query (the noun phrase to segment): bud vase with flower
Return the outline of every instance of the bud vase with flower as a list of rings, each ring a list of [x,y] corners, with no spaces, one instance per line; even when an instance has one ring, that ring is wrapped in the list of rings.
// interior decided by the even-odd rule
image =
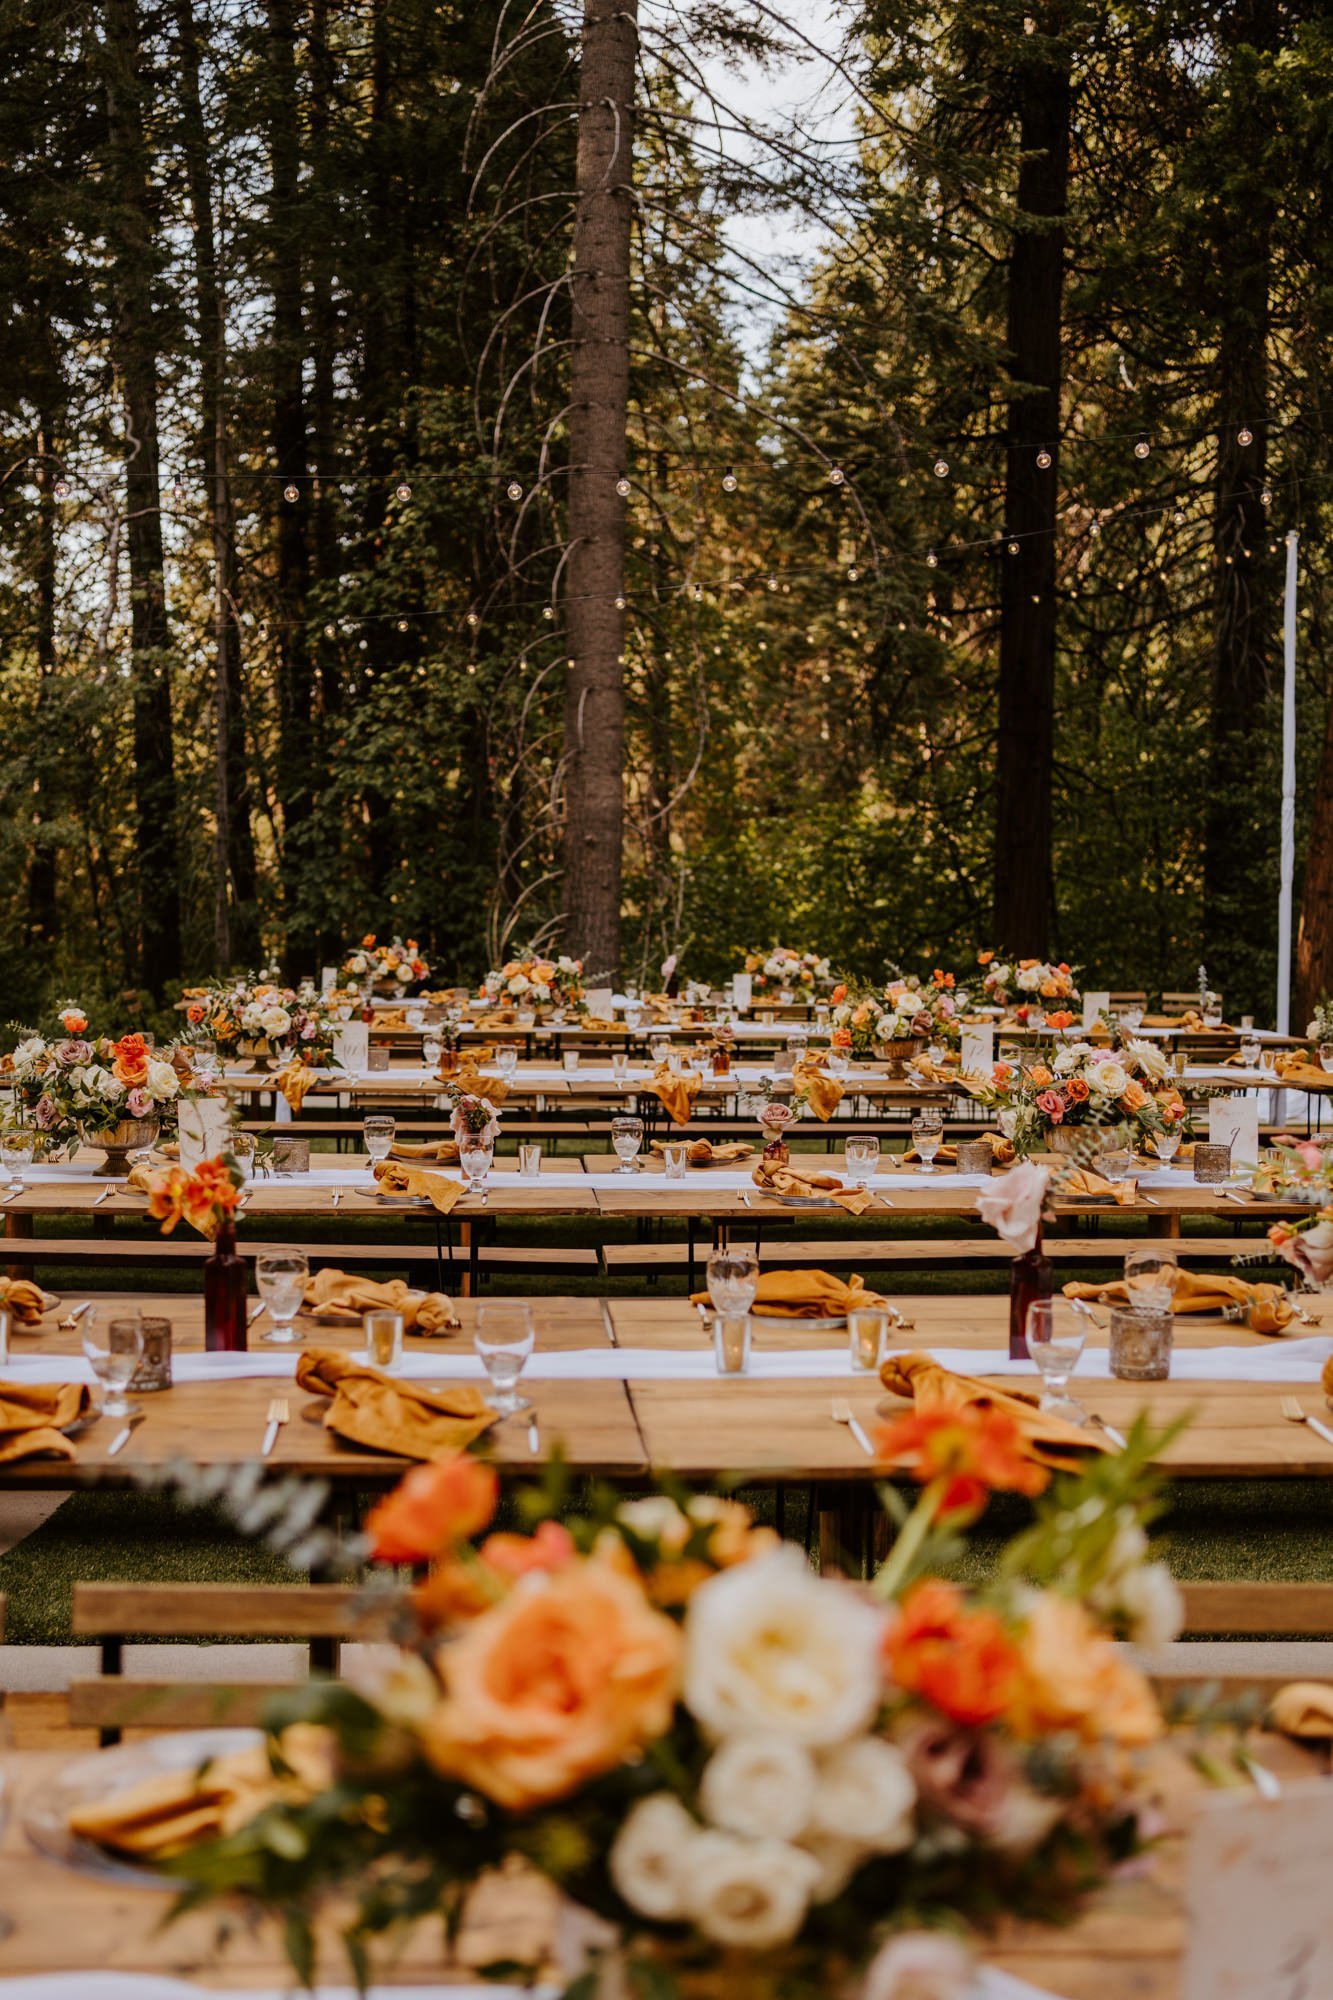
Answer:
[[[239,1164],[229,1151],[218,1157],[201,1161],[192,1174],[175,1165],[151,1177],[148,1190],[150,1215],[161,1223],[161,1234],[171,1234],[182,1218],[214,1243],[213,1253],[204,1263],[205,1344],[208,1351],[239,1352],[248,1349],[246,1265],[236,1246],[236,1217],[244,1179]]]
[[[1028,1162],[1013,1167],[996,1184],[977,1193],[977,1213],[1016,1252],[1011,1271],[1009,1357],[1026,1360],[1028,1353],[1026,1334],[1028,1309],[1036,1300],[1053,1296],[1054,1267],[1041,1246],[1041,1228],[1052,1177],[1048,1168]]]

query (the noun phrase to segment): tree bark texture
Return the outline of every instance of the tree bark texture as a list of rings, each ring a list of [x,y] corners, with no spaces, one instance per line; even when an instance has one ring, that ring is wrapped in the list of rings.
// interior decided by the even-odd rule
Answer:
[[[629,313],[637,0],[584,0],[574,239],[567,590],[565,627],[569,642],[564,729],[564,947],[583,959],[589,974],[600,979],[619,971],[624,795],[624,633],[625,503],[616,486],[626,470],[629,375]]]
[[[998,948],[1026,955],[1046,957],[1052,916],[1052,775],[1056,657],[1055,532],[1059,466],[1062,307],[1071,110],[1071,76],[1068,58],[1033,57],[1020,71],[1018,213],[1008,272],[1009,444],[1006,478],[1006,546],[1001,552],[1001,625],[996,782],[994,937]],[[1049,469],[1037,466],[1037,452],[1043,448],[1052,455]]]
[[[1333,997],[1333,704],[1329,705],[1309,833],[1301,906],[1297,933],[1292,1025],[1294,1032],[1301,1033],[1321,1000]]]
[[[144,66],[136,0],[106,0],[104,45],[108,128],[108,233],[114,246],[115,358],[124,398],[126,538],[131,600],[131,681],[136,783],[136,845],[139,909],[139,976],[145,987],[157,991],[182,972],[176,781],[172,731],[171,644],[165,595],[158,432],[158,359],[152,294],[159,263],[150,187],[149,158],[140,81]]]
[[[38,425],[36,480],[37,491],[36,538],[32,564],[36,612],[36,654],[38,673],[36,704],[39,716],[48,706],[48,692],[56,671],[56,613],[57,577],[56,502],[53,494],[55,437],[53,424],[44,417]],[[45,788],[40,779],[34,788],[30,859],[28,864],[26,938],[30,948],[48,947],[59,940],[59,921],[55,848],[48,828],[43,796]]]

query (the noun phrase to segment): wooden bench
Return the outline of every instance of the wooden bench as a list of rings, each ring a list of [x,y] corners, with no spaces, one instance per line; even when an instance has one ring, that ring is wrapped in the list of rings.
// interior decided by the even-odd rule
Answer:
[[[997,1237],[940,1238],[917,1236],[889,1239],[873,1239],[845,1236],[819,1241],[784,1239],[764,1234],[768,1219],[755,1225],[764,1265],[918,1265],[980,1263],[1002,1266],[1012,1260],[1012,1251]],[[652,1273],[687,1269],[690,1259],[687,1243],[640,1242],[602,1246],[602,1266],[607,1275],[642,1271]],[[1054,1262],[1119,1263],[1130,1251],[1144,1248],[1146,1238],[1088,1236],[1045,1237],[1044,1248]],[[1169,1239],[1169,1248],[1181,1263],[1226,1261],[1256,1239],[1232,1237],[1183,1237]],[[748,1235],[736,1224],[732,1237]]]
[[[1187,1582],[1180,1585],[1184,1606],[1183,1638],[1333,1640],[1333,1583],[1265,1583],[1240,1580],[1232,1582]],[[1184,1658],[1152,1662],[1151,1678],[1161,1694],[1178,1693],[1183,1685],[1203,1683],[1227,1698],[1248,1694],[1269,1696],[1295,1677],[1288,1668],[1250,1669],[1237,1674],[1204,1670]]]
[[[204,1239],[73,1237],[5,1237],[2,1252],[4,1264],[30,1266],[59,1264],[114,1268],[128,1264],[199,1263],[211,1254],[212,1245]],[[599,1269],[598,1254],[593,1247],[477,1244],[472,1251],[458,1250],[454,1259],[454,1274],[461,1279],[472,1255],[483,1270],[558,1270],[595,1277]],[[434,1245],[424,1241],[417,1245],[311,1241],[304,1244],[312,1267],[366,1265],[424,1265],[437,1263]],[[265,1252],[290,1247],[291,1237],[280,1243],[245,1238],[237,1247],[243,1256],[251,1259]],[[448,1273],[448,1259],[442,1267]]]

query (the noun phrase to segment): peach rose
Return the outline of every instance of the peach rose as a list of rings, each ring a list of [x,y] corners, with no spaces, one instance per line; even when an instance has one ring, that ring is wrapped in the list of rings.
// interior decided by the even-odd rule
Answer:
[[[1132,1113],[1142,1108],[1148,1101],[1147,1093],[1137,1081],[1131,1079],[1121,1097],[1121,1108],[1127,1113]]]
[[[1018,1733],[1033,1736],[1069,1728],[1091,1743],[1107,1739],[1131,1748],[1148,1744],[1163,1733],[1163,1718],[1145,1678],[1122,1658],[1112,1641],[1097,1628],[1083,1603],[1046,1590],[1036,1597],[1019,1643],[1021,1686],[1013,1720]]]
[[[137,1034],[127,1034],[113,1045],[113,1074],[127,1089],[142,1085],[147,1081],[149,1058],[147,1047],[142,1037]]]
[[[412,1563],[426,1561],[478,1533],[492,1521],[498,1502],[498,1479],[494,1468],[462,1453],[414,1468],[371,1512],[366,1521],[374,1559],[386,1563]]]
[[[466,1783],[504,1807],[522,1810],[564,1797],[669,1729],[680,1671],[681,1637],[677,1625],[649,1605],[641,1586],[595,1558],[548,1575],[523,1578],[509,1596],[478,1617],[436,1655],[446,1697],[422,1732],[424,1752],[439,1774]]]
[[[1039,1090],[1045,1090],[1051,1086],[1053,1080],[1051,1071],[1043,1064],[1036,1064],[1029,1070],[1029,1078],[1032,1085]]]

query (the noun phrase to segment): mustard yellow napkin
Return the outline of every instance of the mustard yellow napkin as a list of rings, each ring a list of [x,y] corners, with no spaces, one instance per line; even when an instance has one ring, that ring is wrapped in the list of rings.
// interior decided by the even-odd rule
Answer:
[[[807,1054],[796,1063],[793,1073],[794,1092],[803,1094],[820,1122],[827,1122],[843,1099],[846,1090],[841,1082],[826,1075],[823,1070],[824,1056]]]
[[[372,1025],[375,1029],[390,1030],[402,1030],[407,1026],[405,1009],[400,1006],[384,1009],[376,1009]]]
[[[885,1308],[887,1303],[882,1296],[867,1289],[860,1275],[854,1273],[845,1281],[834,1274],[818,1269],[799,1269],[765,1273],[760,1277],[752,1310],[755,1316],[796,1319],[838,1317],[855,1310]],[[703,1306],[709,1304],[709,1294],[705,1291],[692,1296],[692,1303]]]
[[[1297,1682],[1281,1687],[1272,1698],[1267,1717],[1269,1726],[1288,1736],[1309,1741],[1333,1741],[1333,1685],[1309,1682]]]
[[[457,1164],[459,1157],[459,1147],[454,1139],[441,1139],[417,1143],[394,1141],[390,1145],[389,1159],[413,1162],[432,1160],[440,1163]]]
[[[1333,1076],[1310,1062],[1308,1057],[1302,1051],[1286,1051],[1278,1054],[1275,1059],[1275,1072],[1283,1082],[1293,1087],[1315,1090],[1333,1088]]]
[[[386,1160],[375,1163],[373,1173],[382,1193],[397,1195],[425,1195],[440,1213],[448,1214],[464,1194],[463,1185],[443,1175],[430,1173],[400,1161]]]
[[[700,1169],[733,1165],[752,1156],[755,1149],[751,1144],[740,1142],[715,1145],[704,1137],[688,1144],[686,1157],[689,1167]],[[650,1145],[650,1153],[661,1156],[664,1152],[666,1142],[655,1140]]]
[[[663,1063],[656,1067],[648,1087],[662,1105],[672,1123],[683,1126],[689,1122],[702,1079],[699,1073],[686,1071],[674,1076],[668,1065]]]
[[[89,1388],[79,1384],[27,1384],[0,1381],[0,1462],[9,1463],[41,1455],[73,1459],[77,1452],[73,1442],[62,1434],[64,1428],[86,1415],[92,1404]]]
[[[790,1167],[773,1166],[762,1157],[752,1172],[752,1180],[762,1193],[775,1196],[782,1195],[806,1198],[821,1196],[830,1198],[848,1213],[859,1216],[872,1204],[873,1198],[868,1190],[845,1186],[837,1175],[815,1172],[802,1172]]]
[[[469,1051],[461,1057],[457,1071],[449,1076],[441,1069],[440,1076],[467,1094],[485,1098],[495,1109],[503,1106],[510,1093],[510,1086],[498,1074],[482,1073]]]
[[[7,1309],[12,1319],[20,1326],[34,1326],[39,1323],[43,1315],[59,1305],[59,1297],[45,1292],[31,1280],[11,1278],[0,1278],[0,1305]]]
[[[233,1833],[277,1800],[305,1801],[333,1781],[331,1738],[312,1725],[300,1724],[288,1729],[281,1738],[281,1752],[293,1775],[278,1776],[272,1769],[266,1744],[258,1743],[198,1766],[157,1774],[69,1813],[69,1831],[102,1847],[143,1859],[164,1860],[201,1842]]]
[[[1173,1311],[1178,1314],[1218,1312],[1230,1305],[1240,1304],[1246,1308],[1246,1323],[1256,1332],[1268,1334],[1279,1332],[1294,1319],[1294,1310],[1283,1288],[1271,1283],[1252,1284],[1239,1278],[1191,1273],[1178,1269],[1174,1286]],[[1070,1282],[1063,1286],[1064,1295],[1073,1299],[1119,1304],[1129,1303],[1131,1294],[1123,1279],[1105,1284]]]
[[[927,1353],[892,1354],[881,1367],[881,1380],[891,1393],[912,1399],[921,1413],[956,1410],[968,1405],[999,1410],[1012,1417],[1033,1456],[1052,1469],[1079,1469],[1080,1453],[1113,1448],[1098,1428],[1080,1429],[1057,1416],[1041,1413],[1036,1398],[1019,1391],[1004,1391],[974,1377],[953,1372],[939,1365]]]
[[[314,1070],[298,1058],[294,1058],[279,1074],[276,1079],[277,1086],[291,1109],[295,1112],[300,1112],[305,1097],[315,1084],[317,1080]]]
[[[434,1389],[396,1380],[337,1351],[308,1349],[297,1358],[296,1381],[302,1389],[331,1399],[324,1426],[350,1442],[417,1460],[432,1460],[460,1452],[497,1420],[478,1388],[463,1383]]]
[[[934,1153],[934,1161],[935,1165],[957,1164],[957,1146],[943,1142]],[[922,1162],[922,1157],[915,1144],[901,1155],[901,1160],[904,1165]]]
[[[1137,1182],[1133,1180],[1114,1182],[1091,1170],[1077,1168],[1062,1177],[1055,1193],[1058,1201],[1076,1201],[1089,1198],[1112,1198],[1118,1205],[1133,1206],[1137,1198]]]
[[[451,1302],[443,1293],[414,1294],[402,1279],[379,1282],[346,1273],[335,1267],[328,1267],[311,1276],[305,1288],[304,1313],[318,1319],[332,1319],[383,1308],[403,1313],[405,1331],[431,1336],[458,1329],[460,1324]]]

